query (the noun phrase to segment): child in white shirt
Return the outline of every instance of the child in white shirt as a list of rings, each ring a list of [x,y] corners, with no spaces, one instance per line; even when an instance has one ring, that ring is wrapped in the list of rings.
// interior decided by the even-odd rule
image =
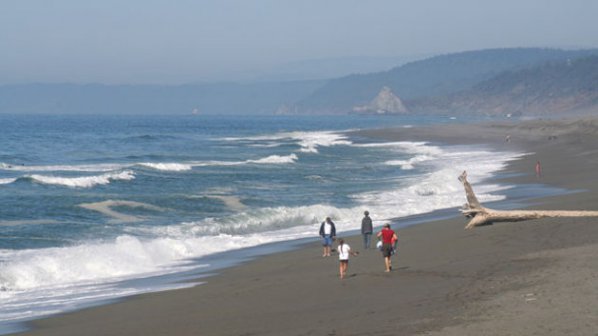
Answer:
[[[348,244],[345,243],[343,239],[339,239],[339,244],[337,249],[339,254],[339,268],[340,278],[343,279],[345,278],[348,266],[349,258],[350,255],[357,256],[358,252],[353,252]]]

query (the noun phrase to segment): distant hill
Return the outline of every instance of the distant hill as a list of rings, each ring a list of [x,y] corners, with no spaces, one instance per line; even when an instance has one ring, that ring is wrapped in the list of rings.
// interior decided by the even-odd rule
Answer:
[[[443,96],[470,89],[480,82],[490,79],[505,71],[514,71],[553,61],[564,61],[568,59],[574,59],[594,54],[598,54],[598,50],[567,50],[528,48],[517,48],[515,49],[496,49],[477,51],[472,51],[438,56],[427,59],[406,64],[388,71],[362,75],[353,75],[331,80],[313,93],[298,103],[299,109],[305,113],[345,113],[355,106],[365,105],[374,98],[383,87],[389,87],[402,101],[407,101],[427,97]]]
[[[598,111],[598,55],[580,58],[549,62],[534,67],[518,70],[505,71],[494,77],[476,84],[470,89],[454,94],[441,97],[431,97],[413,100],[408,103],[411,109],[420,113],[441,113],[462,114],[483,113],[489,115],[519,115],[552,116],[560,114],[591,111]]]
[[[435,113],[454,114],[516,114],[547,115],[564,111],[580,111],[593,109],[598,105],[595,94],[597,83],[596,57],[598,50],[568,50],[529,48],[471,51],[437,56],[396,67],[388,71],[347,76],[328,80],[307,80],[252,83],[245,84],[231,83],[196,84],[173,86],[143,85],[117,85],[37,84],[0,86],[0,113],[97,114],[271,114],[309,113],[316,114],[373,113],[402,114],[408,113],[427,114]]]
[[[404,64],[430,56],[431,55],[406,55],[408,56],[385,57],[346,57],[322,59],[313,59],[286,63],[275,67],[254,77],[257,81],[278,82],[304,80],[328,80],[332,78],[337,78],[351,74],[360,74],[385,71]]]

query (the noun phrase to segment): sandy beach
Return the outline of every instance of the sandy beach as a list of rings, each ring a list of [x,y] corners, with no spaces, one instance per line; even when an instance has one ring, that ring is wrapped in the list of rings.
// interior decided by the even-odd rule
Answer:
[[[552,218],[513,223],[503,223],[467,230],[462,229],[468,221],[454,208],[454,217],[398,229],[400,249],[393,259],[393,271],[385,274],[383,259],[377,250],[362,250],[360,237],[342,237],[361,254],[351,258],[347,280],[338,279],[338,257],[322,258],[320,242],[316,239],[297,250],[270,255],[225,270],[206,279],[206,283],[192,288],[141,295],[119,302],[31,322],[31,330],[18,335],[386,335],[595,335],[598,331],[598,310],[595,302],[598,295],[598,218]],[[575,192],[535,200],[530,209],[598,210],[598,120],[528,121],[515,124],[505,123],[362,131],[363,136],[397,140],[430,140],[454,144],[484,144],[500,150],[511,149],[531,154],[507,166],[505,183],[544,184],[568,189]],[[541,161],[543,174],[539,179],[534,172],[535,161]]]

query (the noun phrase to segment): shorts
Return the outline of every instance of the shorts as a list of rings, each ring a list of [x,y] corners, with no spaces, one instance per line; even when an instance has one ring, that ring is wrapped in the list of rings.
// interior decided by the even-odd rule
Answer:
[[[393,253],[393,249],[392,244],[388,244],[384,243],[382,247],[382,253],[384,257],[391,257],[391,256]]]
[[[341,259],[338,261],[342,264],[345,263],[343,264],[348,264],[349,262],[349,260],[347,259]]]
[[[330,235],[324,235],[323,238],[323,246],[332,246],[332,236]]]

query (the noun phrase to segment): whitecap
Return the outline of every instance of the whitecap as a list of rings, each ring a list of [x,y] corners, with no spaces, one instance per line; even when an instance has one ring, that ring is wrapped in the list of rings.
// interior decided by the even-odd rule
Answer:
[[[251,160],[245,161],[249,163],[264,164],[278,164],[293,163],[297,161],[298,159],[297,155],[293,153],[287,156],[272,155],[270,156],[255,160]]]
[[[34,175],[26,176],[36,182],[44,184],[65,186],[75,188],[89,188],[98,185],[104,185],[116,180],[131,180],[135,178],[135,174],[129,170],[116,173],[109,173],[95,176],[75,177],[62,177],[38,175]]]
[[[191,170],[193,165],[192,164],[174,163],[154,163],[144,162],[142,163],[138,163],[138,165],[158,170],[165,171],[186,171]]]
[[[414,169],[417,164],[428,161],[433,159],[433,157],[426,155],[419,155],[406,160],[390,160],[383,163],[386,165],[395,166],[399,166],[404,170],[409,170]]]
[[[0,169],[7,170],[29,172],[67,171],[70,172],[106,172],[123,169],[132,165],[113,163],[98,164],[76,165],[15,165],[0,163]]]
[[[298,131],[294,132],[284,132],[271,135],[267,135],[250,137],[230,137],[224,138],[221,140],[230,141],[245,141],[264,142],[268,145],[273,145],[275,141],[292,141],[296,143],[300,146],[300,151],[308,153],[318,153],[318,147],[327,147],[341,145],[351,145],[352,143],[345,134],[339,132],[325,131],[313,131],[311,132]],[[255,147],[255,144],[250,145]]]
[[[18,179],[14,178],[1,178],[0,181],[0,185],[5,184],[10,184],[16,181]]]

